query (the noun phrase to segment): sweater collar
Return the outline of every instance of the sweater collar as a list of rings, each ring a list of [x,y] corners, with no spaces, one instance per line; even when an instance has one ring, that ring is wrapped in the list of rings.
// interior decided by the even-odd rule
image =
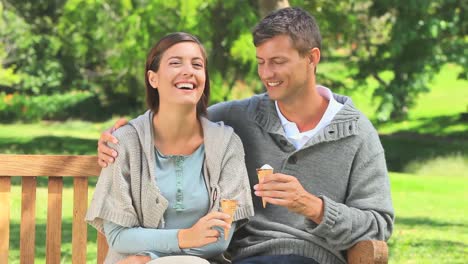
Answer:
[[[323,138],[326,140],[336,140],[336,139],[352,135],[357,134],[356,123],[361,114],[354,106],[351,98],[341,95],[333,94],[334,99],[344,105],[332,120],[330,124],[322,129],[322,133],[319,133],[319,139]],[[271,134],[286,136],[277,113],[274,101],[269,99],[268,94],[264,93],[256,96],[258,102],[256,111],[253,114],[253,118],[258,125]],[[345,127],[347,131],[343,131]]]
[[[217,164],[221,167],[222,157],[213,153],[219,153],[218,149],[224,149],[224,145],[230,140],[224,140],[230,138],[234,131],[230,128],[227,130],[222,122],[214,123],[204,117],[200,117],[201,126],[202,125],[205,149],[205,156],[207,164]],[[131,120],[130,123],[136,130],[145,156],[151,161],[155,161],[154,144],[154,129],[152,123],[154,113],[150,110],[149,110],[135,119]]]

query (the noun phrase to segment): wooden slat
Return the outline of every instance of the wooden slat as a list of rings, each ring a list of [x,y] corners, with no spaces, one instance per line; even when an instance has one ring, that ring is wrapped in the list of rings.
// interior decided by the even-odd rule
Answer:
[[[62,216],[62,201],[63,179],[62,177],[50,177],[48,187],[48,198],[47,221],[46,258],[46,262],[51,264],[56,263],[60,263],[61,251],[61,238]]]
[[[97,241],[98,246],[97,259],[97,263],[100,264],[104,263],[104,261],[108,251],[108,245],[105,237],[102,233],[98,232]]]
[[[22,178],[22,204],[21,215],[20,238],[20,263],[25,264],[34,263],[35,250],[35,211],[36,189],[37,181],[36,177],[28,177],[26,178]],[[23,163],[22,166],[26,167],[28,165]]]
[[[387,245],[385,241],[371,240],[364,240],[357,243],[347,251],[347,259],[349,264],[384,264],[388,263],[388,249]]]
[[[11,177],[0,177],[0,263],[8,263],[9,239],[10,234],[9,230],[10,226],[10,201],[11,181]]]
[[[87,244],[87,225],[85,221],[84,221],[87,208],[88,194],[88,178],[84,177],[74,177],[74,184],[73,218],[72,235],[72,263],[77,264],[86,263],[86,256],[87,252],[86,248]]]
[[[56,155],[0,155],[0,176],[61,176],[65,177],[70,176],[78,176],[82,177],[89,176],[96,176],[100,174],[101,169],[98,164],[96,156],[84,156]]]

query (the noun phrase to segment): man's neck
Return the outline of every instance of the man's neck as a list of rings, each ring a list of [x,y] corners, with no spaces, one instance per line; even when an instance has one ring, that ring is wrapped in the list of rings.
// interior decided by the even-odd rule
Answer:
[[[279,109],[285,118],[290,121],[296,124],[300,132],[308,131],[316,127],[322,118],[328,106],[329,102],[326,98],[322,97],[318,92],[317,88],[315,88],[305,96],[297,97],[293,100],[289,101],[277,101]]]

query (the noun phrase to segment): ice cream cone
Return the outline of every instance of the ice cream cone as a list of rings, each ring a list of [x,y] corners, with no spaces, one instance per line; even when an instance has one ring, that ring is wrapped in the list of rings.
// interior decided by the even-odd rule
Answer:
[[[233,220],[233,218],[237,208],[237,200],[221,199],[221,210],[222,212],[230,215],[230,219],[227,220],[228,223],[231,224]],[[225,240],[227,240],[229,236],[229,234],[230,228],[224,228],[224,234]]]
[[[259,182],[260,183],[262,178],[268,175],[273,174],[273,167],[272,169],[269,165],[268,167],[270,168],[262,168],[265,167],[267,166],[261,166],[263,167],[258,169],[257,170],[257,174]],[[263,208],[266,208],[266,202],[262,197],[262,200]]]

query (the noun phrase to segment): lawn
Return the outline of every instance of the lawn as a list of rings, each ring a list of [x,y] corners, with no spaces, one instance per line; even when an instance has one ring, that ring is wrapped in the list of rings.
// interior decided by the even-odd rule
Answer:
[[[468,211],[468,182],[465,177],[417,176],[409,174],[390,173],[393,201],[397,216],[393,235],[389,242],[390,252],[390,263],[465,263],[468,258],[468,218],[462,213]],[[64,224],[62,228],[62,263],[71,263],[71,229],[72,209],[70,205],[72,200],[72,187],[64,189],[63,208]],[[20,201],[21,191],[20,186],[13,186],[12,191],[13,200],[11,244],[10,257],[10,264],[19,263],[19,238]],[[45,238],[46,210],[47,203],[38,203],[36,209],[37,216],[36,237],[36,263],[45,263],[45,240],[40,238]],[[96,230],[88,227],[88,262],[93,263],[96,256]],[[47,199],[47,187],[39,187],[37,194],[38,201]]]
[[[36,194],[36,229],[35,252],[35,263],[41,264],[46,263],[45,259],[46,249],[46,234],[47,202],[38,202],[41,201],[47,201],[47,187],[41,179],[37,189]],[[71,239],[73,212],[72,201],[73,203],[73,190],[71,178],[65,179],[62,204],[62,236],[61,259],[61,263],[71,263],[72,252],[71,250],[72,246]],[[12,204],[10,230],[10,242],[9,263],[14,264],[20,263],[19,258],[20,217],[21,213],[21,186],[15,184],[11,189]],[[96,240],[96,230],[88,225],[88,236],[87,263],[96,263],[96,251],[97,247]],[[91,199],[91,195],[94,188],[90,186],[89,199]],[[13,178],[14,182],[19,182],[19,179]]]
[[[391,172],[392,193],[396,215],[395,230],[389,242],[390,250],[390,263],[465,263],[468,258],[468,218],[464,212],[468,211],[468,151],[468,121],[460,119],[460,114],[467,111],[468,81],[454,79],[461,69],[447,64],[431,83],[431,92],[420,96],[408,120],[403,122],[376,124],[385,149],[388,167]],[[95,154],[97,140],[101,131],[113,124],[116,118],[103,123],[94,123],[81,121],[53,122],[42,122],[31,124],[0,124],[0,153],[40,153],[71,154]],[[72,197],[71,183],[66,182],[63,203],[65,223],[63,229],[62,263],[69,263],[71,255],[71,228],[72,210],[70,206]],[[20,193],[19,180],[14,178],[13,194],[12,231],[11,238],[10,263],[18,263],[20,208]],[[43,238],[45,233],[45,203],[38,203],[37,214],[36,263],[44,263],[45,242]],[[370,100],[371,90],[348,91],[358,107],[372,119],[376,104]],[[96,233],[89,227],[89,239],[88,260],[94,260],[96,252],[95,239]],[[41,179],[38,184],[37,201],[46,200],[47,182]]]
[[[468,182],[466,177],[451,177],[429,176],[420,177],[409,174],[391,173],[392,196],[396,213],[396,217],[394,233],[389,242],[390,252],[390,263],[465,263],[468,259],[468,219],[464,212],[468,212]]]

